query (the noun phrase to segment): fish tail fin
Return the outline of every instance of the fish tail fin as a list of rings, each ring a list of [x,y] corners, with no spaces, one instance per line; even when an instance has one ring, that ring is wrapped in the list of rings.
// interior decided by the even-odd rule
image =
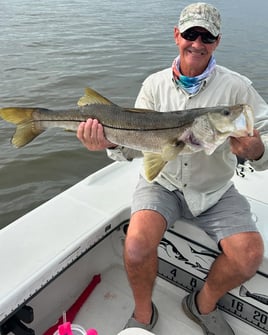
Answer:
[[[248,295],[248,291],[244,285],[241,285],[239,292],[239,295],[242,297],[247,297]]]
[[[39,109],[35,108],[26,108],[10,107],[8,108],[4,108],[0,109],[0,117],[4,120],[11,123],[17,125],[16,130],[11,140],[11,142],[14,146],[18,148],[22,147],[33,140],[33,139],[44,131],[44,129],[38,127],[33,117],[33,113]]]

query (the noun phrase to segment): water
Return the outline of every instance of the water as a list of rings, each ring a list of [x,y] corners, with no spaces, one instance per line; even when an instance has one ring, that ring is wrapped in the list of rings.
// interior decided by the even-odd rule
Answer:
[[[0,106],[41,106],[47,108],[66,108],[73,107],[87,85],[92,87],[116,103],[125,106],[133,106],[137,94],[143,79],[151,73],[170,65],[177,54],[177,49],[173,40],[173,28],[177,21],[178,12],[191,1],[157,0],[137,0],[133,1],[115,0],[48,0],[44,1],[24,0],[0,0],[1,19],[0,24],[0,71],[1,75],[0,98]],[[0,228],[5,226],[18,217],[74,184],[89,174],[110,163],[104,152],[88,152],[80,143],[73,134],[57,130],[46,132],[29,145],[21,149],[14,149],[9,142],[14,130],[12,125],[0,120]],[[220,9],[223,19],[223,35],[220,47],[216,53],[217,62],[244,74],[250,78],[261,95],[268,101],[267,80],[268,74],[267,57],[268,53],[267,22],[268,4],[267,0],[241,0],[231,1],[211,0],[210,2]]]

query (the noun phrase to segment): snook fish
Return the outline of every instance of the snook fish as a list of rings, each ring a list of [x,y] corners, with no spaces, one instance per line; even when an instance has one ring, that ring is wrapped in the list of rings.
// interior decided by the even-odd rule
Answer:
[[[97,119],[103,125],[106,138],[115,144],[142,151],[144,155],[145,174],[150,181],[156,177],[168,161],[175,159],[180,152],[195,151],[203,150],[210,155],[229,136],[247,136],[253,134],[253,114],[251,109],[248,105],[222,106],[203,108],[199,108],[161,113],[151,110],[132,108],[123,108],[115,104],[92,89],[86,88],[84,96],[79,99],[77,109],[66,111],[55,111],[42,108],[32,108],[10,107],[0,109],[0,117],[5,120],[18,125],[11,141],[14,146],[19,148],[30,142],[37,136],[49,128],[56,127],[64,128],[66,130],[76,131],[80,122],[85,121],[89,118]]]

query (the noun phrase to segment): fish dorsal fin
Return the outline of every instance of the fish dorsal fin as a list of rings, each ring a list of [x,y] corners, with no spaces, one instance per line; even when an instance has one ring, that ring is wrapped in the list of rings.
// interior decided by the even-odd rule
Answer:
[[[97,104],[113,105],[113,103],[109,100],[97,92],[90,88],[85,88],[85,94],[78,100],[77,105],[81,107],[86,105]]]
[[[148,181],[152,181],[153,179],[157,177],[157,176],[164,167],[167,162],[163,160],[162,155],[160,154],[148,152],[144,152],[144,165],[145,175]]]

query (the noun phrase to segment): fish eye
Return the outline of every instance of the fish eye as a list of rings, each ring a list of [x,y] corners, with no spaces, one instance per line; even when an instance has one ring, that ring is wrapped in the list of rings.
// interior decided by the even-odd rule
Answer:
[[[223,111],[223,115],[225,116],[229,116],[230,115],[230,111],[227,109]]]

